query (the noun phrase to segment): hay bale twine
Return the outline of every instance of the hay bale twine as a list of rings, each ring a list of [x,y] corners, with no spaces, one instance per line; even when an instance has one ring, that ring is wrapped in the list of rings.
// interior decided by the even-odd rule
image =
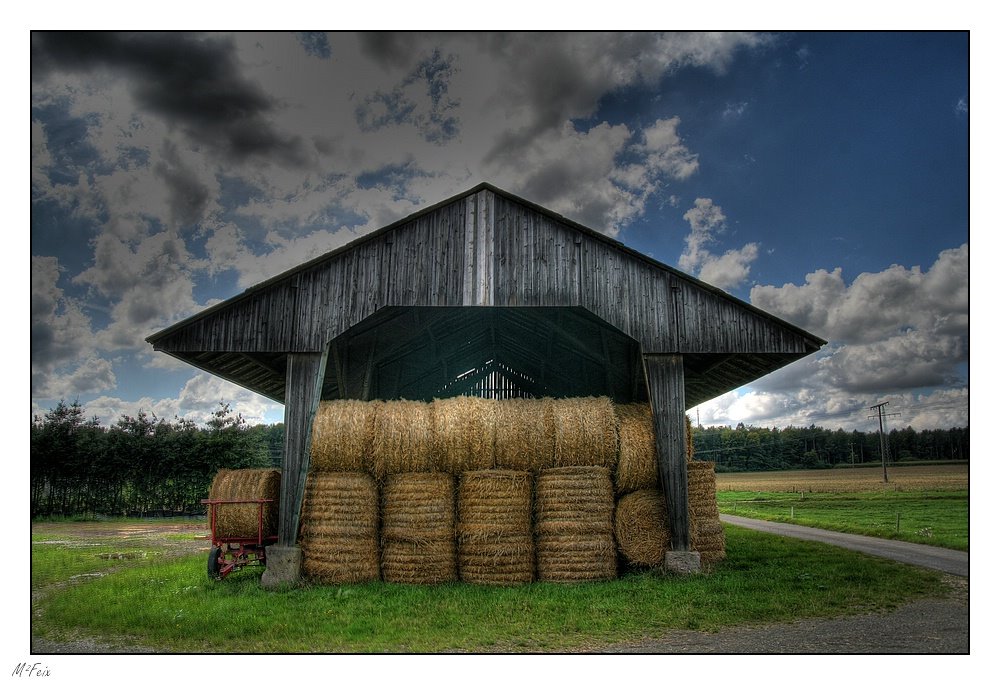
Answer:
[[[613,516],[614,504],[613,489],[609,469],[598,466],[578,466],[544,469],[537,478],[535,509],[536,514],[535,537],[538,579],[543,581],[572,582],[614,578],[617,574],[617,559],[613,535]]]
[[[389,475],[436,470],[434,455],[433,420],[430,403],[407,400],[377,402],[374,420],[374,431],[372,445],[371,472],[380,483]]]
[[[532,533],[532,475],[526,471],[498,470],[483,470],[462,474],[458,489],[458,525],[457,529],[459,572],[460,579],[473,584],[508,586],[532,582],[534,575],[534,547]]]
[[[620,494],[658,487],[658,478],[657,459],[651,409],[648,403],[614,405],[614,409],[618,432],[618,442],[619,448],[615,480],[616,491]]]
[[[394,474],[387,476],[382,493],[382,553],[381,568],[384,581],[414,584],[431,584],[455,580],[457,576],[457,560],[455,534],[455,492],[453,475],[445,473],[422,472]]]
[[[209,493],[209,499],[218,500],[246,500],[269,499],[273,502],[263,504],[262,517],[264,537],[276,535],[278,526],[278,507],[281,473],[279,469],[241,469],[237,470],[221,469],[214,478]],[[242,537],[255,538],[258,534],[258,517],[261,505],[254,503],[216,505],[216,532],[219,537],[232,538]]]
[[[375,428],[375,416],[379,402],[365,402],[357,400],[320,401],[313,424],[310,468],[319,471],[356,472],[371,471],[370,460]]]
[[[367,473],[313,472],[308,476],[301,517],[299,542],[303,553],[303,572],[305,576],[320,582],[333,584],[366,582],[379,579],[378,522],[378,494],[374,479]]]
[[[608,397],[586,397],[553,400],[552,406],[554,435],[554,466],[597,466],[614,469],[617,461],[618,439],[613,405]]]
[[[433,445],[437,469],[459,476],[462,472],[494,468],[494,436],[496,429],[495,416],[497,401],[483,398],[461,396],[444,399],[435,399],[431,407],[433,423]]]
[[[616,504],[614,521],[616,542],[619,550],[630,565],[645,567],[662,566],[669,544],[669,529],[667,524],[664,494],[658,489],[644,489],[626,495],[620,498]]]
[[[553,400],[549,398],[536,399],[510,399],[497,401],[494,412],[494,464],[497,469],[537,472],[554,465],[554,443]]]

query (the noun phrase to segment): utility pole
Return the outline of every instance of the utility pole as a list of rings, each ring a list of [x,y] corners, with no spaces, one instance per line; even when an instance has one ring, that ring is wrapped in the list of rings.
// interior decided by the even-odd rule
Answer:
[[[884,418],[888,416],[899,416],[899,413],[889,414],[885,414],[885,408],[889,402],[883,402],[872,406],[868,409],[878,411],[880,447],[883,472],[883,482],[888,483],[886,455],[886,444],[884,432]],[[869,420],[875,418],[874,416],[869,416]]]

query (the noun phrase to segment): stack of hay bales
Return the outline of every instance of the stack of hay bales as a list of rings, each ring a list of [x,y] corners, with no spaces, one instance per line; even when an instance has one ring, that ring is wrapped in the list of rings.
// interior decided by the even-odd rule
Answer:
[[[303,571],[306,576],[319,581],[332,584],[365,582],[379,579],[378,524],[378,496],[375,482],[367,473],[313,472],[308,476],[300,526],[300,544],[303,554]]]
[[[431,405],[433,429],[431,435],[437,470],[459,475],[463,472],[494,468],[494,438],[496,430],[496,401],[482,398],[461,396],[447,399],[435,399]]]
[[[209,499],[216,500],[250,500],[267,499],[272,501],[262,505],[254,503],[216,505],[216,533],[219,537],[232,538],[257,538],[261,522],[264,537],[277,535],[278,521],[278,501],[280,493],[280,469],[244,469],[236,470],[222,469],[216,475],[210,488]],[[262,512],[262,519],[258,518]]]
[[[435,472],[389,474],[383,487],[382,506],[382,574],[385,581],[414,584],[432,584],[456,580],[457,574],[455,528],[455,497],[454,478],[450,474]]]
[[[553,399],[544,398],[540,400],[526,399],[513,399],[497,401],[494,416],[495,423],[494,438],[494,459],[496,468],[531,472],[537,474],[541,469],[552,466],[554,451],[554,434]]]
[[[543,581],[572,582],[615,578],[617,574],[617,558],[613,535],[613,516],[614,502],[613,489],[609,469],[599,466],[577,466],[545,469],[538,476],[536,487],[536,522],[535,527],[538,579]]]
[[[703,564],[713,564],[725,558],[725,537],[723,528],[719,518],[716,495],[716,481],[713,463],[693,460],[687,463],[688,474],[689,517],[691,524],[691,539],[693,548],[700,553]]]
[[[639,567],[653,567],[662,565],[669,545],[669,530],[666,517],[665,499],[660,489],[644,489],[624,495],[617,501],[615,509],[615,536],[619,550],[629,565]]]
[[[508,586],[532,582],[534,575],[534,548],[532,532],[532,475],[526,471],[496,470],[483,470],[463,473],[458,490],[458,526],[457,531],[460,580],[476,584]]]

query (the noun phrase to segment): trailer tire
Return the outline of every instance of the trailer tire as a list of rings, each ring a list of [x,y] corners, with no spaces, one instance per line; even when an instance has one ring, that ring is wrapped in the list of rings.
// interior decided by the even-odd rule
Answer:
[[[208,555],[207,569],[208,577],[213,580],[221,580],[220,562],[223,552],[222,547],[213,546]]]

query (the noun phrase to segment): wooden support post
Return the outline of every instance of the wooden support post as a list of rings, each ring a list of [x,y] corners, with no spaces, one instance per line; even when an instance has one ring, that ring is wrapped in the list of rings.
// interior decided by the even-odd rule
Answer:
[[[318,409],[327,360],[327,350],[320,353],[288,353],[287,360],[284,420],[285,436],[279,515],[279,545],[292,547],[297,544],[300,512],[309,465],[313,420]]]
[[[647,385],[652,409],[654,432],[661,486],[665,494],[671,551],[676,552],[692,552],[689,523],[685,428],[685,403],[683,357],[677,354],[643,354]]]

